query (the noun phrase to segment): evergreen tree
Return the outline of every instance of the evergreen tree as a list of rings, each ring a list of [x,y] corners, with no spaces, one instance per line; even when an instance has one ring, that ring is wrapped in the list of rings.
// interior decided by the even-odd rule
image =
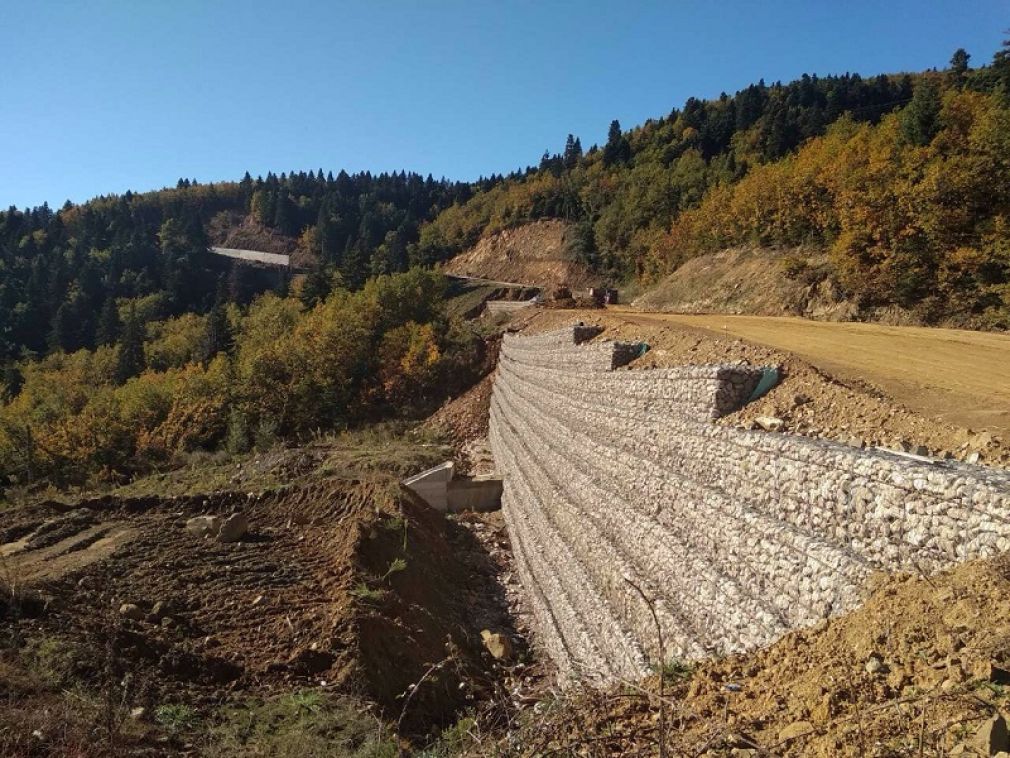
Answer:
[[[54,315],[48,340],[49,348],[54,351],[61,351],[71,352],[79,348],[78,340],[76,315],[70,301],[64,301],[59,307]]]
[[[960,48],[954,52],[950,61],[951,71],[959,75],[963,75],[968,72],[969,66],[970,55],[964,48]]]
[[[297,233],[296,212],[288,192],[282,190],[277,197],[273,226],[284,234],[293,235]]]
[[[332,275],[325,265],[319,263],[309,271],[302,283],[300,294],[300,300],[305,308],[311,308],[328,297],[332,289]]]
[[[626,163],[630,159],[631,155],[630,144],[625,136],[623,135],[619,121],[615,119],[611,123],[608,133],[608,140],[603,150],[603,160],[605,165],[609,166]]]
[[[204,363],[208,363],[220,352],[226,352],[231,349],[233,342],[233,336],[223,299],[219,298],[206,317],[205,328],[200,349],[200,358]]]
[[[136,311],[136,307],[131,305],[126,318],[123,324],[122,335],[118,348],[116,374],[117,383],[123,384],[129,379],[142,373],[147,365],[144,352],[144,326]]]
[[[924,77],[916,84],[911,102],[904,110],[901,115],[901,126],[906,139],[913,145],[924,146],[930,143],[940,128],[939,117],[941,106],[940,94],[936,85],[930,77]]]
[[[582,149],[580,141],[571,134],[569,134],[566,141],[565,149],[563,155],[563,159],[564,167],[569,170],[575,167],[582,156]]]
[[[96,343],[99,345],[113,345],[119,337],[121,325],[118,313],[116,302],[114,297],[110,296],[104,301],[96,329]]]
[[[1010,38],[1002,41],[1000,49],[994,54],[991,68],[997,79],[1002,90],[1004,97],[1010,98]],[[1004,32],[1010,36],[1010,29]]]

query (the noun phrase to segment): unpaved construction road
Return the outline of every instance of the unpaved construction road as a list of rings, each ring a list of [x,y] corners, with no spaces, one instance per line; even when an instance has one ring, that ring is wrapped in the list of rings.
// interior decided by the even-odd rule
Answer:
[[[698,330],[724,337],[728,335],[793,353],[840,379],[870,382],[917,412],[963,426],[1010,432],[1010,335],[949,329],[813,321],[800,318],[720,315],[692,315],[645,313],[613,306],[607,312],[630,322],[646,325],[664,324]]]

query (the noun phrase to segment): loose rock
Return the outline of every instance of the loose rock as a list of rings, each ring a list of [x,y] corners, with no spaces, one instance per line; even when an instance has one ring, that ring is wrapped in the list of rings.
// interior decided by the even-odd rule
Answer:
[[[493,657],[498,660],[507,660],[511,658],[513,654],[513,648],[511,642],[507,636],[499,633],[494,633],[486,629],[481,631],[481,635],[484,646]]]
[[[225,543],[235,542],[241,539],[248,531],[248,520],[244,513],[234,513],[221,523],[217,536],[218,541]]]
[[[754,420],[759,427],[770,432],[782,431],[785,422],[780,418],[773,416],[757,416]]]
[[[1004,717],[1000,714],[996,714],[984,722],[973,737],[972,744],[975,748],[981,751],[983,755],[991,756],[1001,751],[1010,750],[1010,734]]]
[[[797,721],[784,727],[779,733],[779,739],[784,742],[790,740],[812,733],[814,729],[813,725],[808,721]]]
[[[210,515],[204,515],[188,519],[186,523],[186,528],[189,532],[201,537],[211,537],[217,535],[221,526],[221,517]]]
[[[131,620],[139,621],[143,619],[145,615],[144,611],[137,605],[133,603],[125,603],[120,606],[119,614]]]

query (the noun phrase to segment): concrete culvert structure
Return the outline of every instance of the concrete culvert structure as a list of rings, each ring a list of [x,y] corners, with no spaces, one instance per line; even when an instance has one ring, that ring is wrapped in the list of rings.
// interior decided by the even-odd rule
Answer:
[[[487,511],[500,509],[503,485],[501,477],[496,475],[483,475],[471,477],[455,477],[455,467],[453,462],[446,462],[415,475],[403,481],[404,486],[414,492],[433,508],[442,512],[458,512],[466,510],[479,511]]]

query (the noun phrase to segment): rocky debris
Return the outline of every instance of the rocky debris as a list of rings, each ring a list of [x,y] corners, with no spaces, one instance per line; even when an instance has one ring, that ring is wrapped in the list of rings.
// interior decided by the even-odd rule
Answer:
[[[754,419],[754,423],[760,428],[770,432],[777,432],[782,430],[786,423],[780,418],[773,416],[758,416]]]
[[[188,519],[186,523],[186,529],[191,533],[204,538],[214,538],[223,543],[229,543],[239,541],[248,531],[249,527],[248,518],[244,513],[237,512],[225,517],[213,515],[202,515]]]
[[[508,661],[513,658],[514,652],[512,644],[509,638],[503,634],[485,629],[481,631],[481,636],[484,647],[496,660]]]

